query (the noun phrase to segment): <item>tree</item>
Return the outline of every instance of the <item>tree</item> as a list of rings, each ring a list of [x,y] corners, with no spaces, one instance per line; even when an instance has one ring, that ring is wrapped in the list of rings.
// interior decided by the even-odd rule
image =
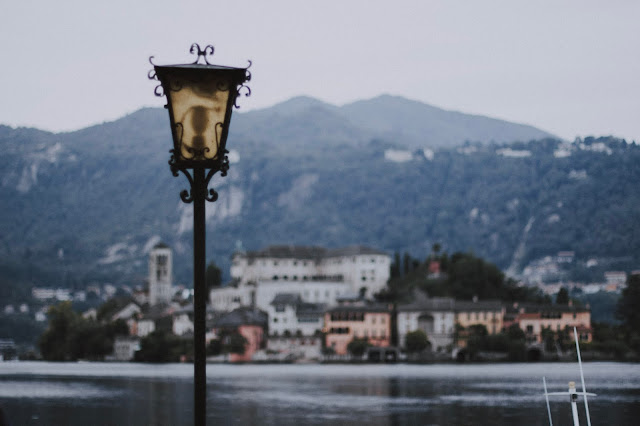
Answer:
[[[627,280],[627,285],[623,290],[620,298],[616,307],[616,317],[621,320],[629,332],[638,332],[640,329],[640,309],[638,308],[640,305],[640,274],[633,274]]]
[[[164,331],[157,330],[142,339],[140,343],[141,349],[136,354],[136,360],[139,361],[156,363],[175,362],[179,361],[182,355],[190,356],[193,352],[193,345],[190,339],[185,340]]]
[[[429,341],[427,336],[425,332],[421,330],[414,331],[406,333],[405,347],[407,352],[412,353],[416,353],[421,352],[426,349],[429,345]]]
[[[226,350],[230,353],[237,354],[241,355],[245,353],[246,347],[248,343],[247,339],[243,335],[238,332],[233,332],[228,338],[226,344]]]
[[[73,311],[71,306],[71,302],[63,302],[49,308],[48,314],[49,318],[49,324],[47,329],[42,335],[39,340],[39,345],[41,353],[44,359],[50,361],[63,361],[72,359],[68,349],[74,330],[79,320],[78,314]]]
[[[217,356],[223,353],[223,345],[221,340],[219,339],[212,339],[207,346],[207,355],[213,356]]]
[[[355,338],[350,342],[348,343],[347,348],[350,354],[354,357],[362,357],[369,346],[368,340],[365,338]]]
[[[220,287],[222,283],[222,272],[220,268],[216,264],[213,260],[207,266],[206,271],[205,278],[207,290],[207,294],[211,289]]]
[[[368,288],[364,286],[359,289],[359,299],[363,300],[364,299],[366,298],[367,289]]]
[[[569,304],[569,294],[568,290],[564,287],[561,287],[556,297],[556,304],[559,305],[565,305],[565,306]]]
[[[71,302],[63,302],[48,309],[49,323],[47,330],[41,336],[39,342],[40,350],[44,359],[52,361],[62,361],[82,359],[88,359],[97,360],[112,352],[115,335],[128,335],[129,331],[127,324],[123,320],[107,323],[102,323],[85,319],[73,311]]]

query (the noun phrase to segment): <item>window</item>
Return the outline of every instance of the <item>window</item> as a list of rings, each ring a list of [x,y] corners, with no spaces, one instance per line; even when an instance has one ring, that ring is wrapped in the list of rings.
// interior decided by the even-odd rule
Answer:
[[[533,333],[533,325],[527,325],[526,328],[527,333]]]

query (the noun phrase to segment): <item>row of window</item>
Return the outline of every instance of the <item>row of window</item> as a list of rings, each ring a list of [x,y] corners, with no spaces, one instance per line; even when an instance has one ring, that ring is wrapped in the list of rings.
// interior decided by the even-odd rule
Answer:
[[[354,337],[361,338],[386,339],[386,334],[384,330],[379,331],[375,329],[371,330],[363,330],[358,334],[354,332]],[[340,335],[345,334],[350,334],[350,327],[333,327],[329,329],[329,334],[336,334]]]
[[[366,313],[364,312],[357,312],[340,311],[331,313],[331,321],[364,321]],[[378,315],[374,314],[369,316],[369,319],[372,324],[376,323],[378,316],[379,318],[380,324],[385,324],[386,320],[385,315]]]
[[[311,276],[305,275],[301,277],[303,281],[325,281],[340,282],[344,281],[344,276],[340,274],[336,275],[315,275]],[[274,275],[270,278],[274,281],[277,281],[281,279],[285,281],[288,281],[290,277],[286,274],[281,276],[277,275]],[[298,281],[299,277],[298,275],[292,275],[291,278],[292,281]]]
[[[316,263],[316,262],[304,260],[300,261],[296,260],[291,261],[293,266],[307,266],[311,263]],[[270,262],[273,266],[285,265],[289,265],[290,260],[274,260]],[[374,257],[368,258],[370,259],[362,258],[360,263],[378,263],[378,260]],[[345,259],[339,258],[326,263],[336,264],[340,265],[344,261],[345,263],[349,262]],[[353,257],[350,262],[354,264],[357,263],[357,257]],[[267,260],[261,260],[261,266],[267,266]],[[236,261],[232,263],[235,266],[239,266],[241,262]],[[386,259],[382,258],[379,262],[383,264],[386,263]],[[249,262],[250,265],[253,262]]]
[[[466,312],[468,313],[461,313],[461,318],[465,318],[465,316],[467,320],[479,320],[496,319],[500,314],[501,313],[493,312],[476,312],[470,313]]]

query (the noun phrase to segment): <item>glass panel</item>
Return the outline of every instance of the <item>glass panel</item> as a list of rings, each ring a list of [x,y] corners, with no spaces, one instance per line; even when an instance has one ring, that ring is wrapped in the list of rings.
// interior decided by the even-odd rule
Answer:
[[[176,135],[182,142],[180,155],[187,160],[197,160],[212,159],[217,156],[229,95],[229,84],[214,74],[203,75],[204,73],[198,76],[198,82],[177,77],[172,87],[180,89],[169,91],[176,129]]]

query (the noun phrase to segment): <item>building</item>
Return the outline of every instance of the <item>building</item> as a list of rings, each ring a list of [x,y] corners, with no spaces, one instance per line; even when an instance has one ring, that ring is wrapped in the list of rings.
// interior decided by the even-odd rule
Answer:
[[[399,306],[397,310],[397,320],[398,340],[400,347],[404,348],[407,333],[419,330],[425,332],[430,343],[432,350],[437,351],[450,350],[454,342],[455,321],[456,315],[455,304],[455,300],[451,298],[434,298],[418,297],[422,293],[418,293],[413,303]]]
[[[229,339],[232,334],[238,333],[246,339],[246,343],[244,353],[240,354],[231,352],[229,360],[232,362],[242,362],[251,361],[254,354],[264,347],[265,343],[266,330],[268,325],[268,318],[266,313],[252,308],[245,307],[236,309],[228,313],[224,314],[214,322],[214,332],[220,338],[224,340]]]
[[[222,288],[212,290],[210,297],[212,306],[219,310],[229,310],[242,306],[254,306],[260,309],[267,310],[270,303],[278,293],[294,293],[299,295],[305,303],[322,303],[332,307],[340,296],[363,293],[370,298],[384,288],[389,278],[390,257],[381,251],[359,246],[336,249],[329,249],[318,247],[288,246],[272,246],[260,251],[236,252],[233,256],[231,271],[232,284]]]
[[[140,350],[140,339],[133,337],[124,337],[120,336],[115,338],[114,343],[114,347],[113,360],[118,361],[131,361],[134,359],[136,351]]]
[[[481,325],[486,327],[488,334],[496,334],[501,332],[503,327],[505,308],[500,300],[488,300],[480,301],[475,299],[472,301],[455,301],[455,308],[456,316],[455,321],[458,326],[465,328],[475,325]]]
[[[543,339],[543,330],[546,329],[553,332],[563,331],[567,328],[571,330],[576,326],[579,336],[579,340],[585,342],[590,342],[592,339],[591,316],[589,309],[572,306],[556,305],[529,305],[517,306],[513,308],[516,312],[516,321],[521,329],[525,334],[527,341],[531,343],[542,343]]]
[[[372,305],[363,305],[345,305],[332,308],[325,313],[325,326],[326,346],[333,349],[337,355],[347,355],[347,346],[354,338],[367,339],[371,345],[379,347],[390,347],[391,331],[391,310],[389,306],[380,304]]]
[[[172,250],[166,245],[159,242],[151,251],[149,257],[149,304],[152,306],[170,302],[173,295],[172,280]]]
[[[177,336],[181,336],[193,333],[194,329],[193,316],[193,305],[180,309],[173,313],[172,318],[172,330],[173,334]]]
[[[269,336],[315,336],[322,333],[325,306],[322,304],[313,304],[303,302],[299,294],[291,293],[281,293],[276,295],[266,311],[269,318]]]

